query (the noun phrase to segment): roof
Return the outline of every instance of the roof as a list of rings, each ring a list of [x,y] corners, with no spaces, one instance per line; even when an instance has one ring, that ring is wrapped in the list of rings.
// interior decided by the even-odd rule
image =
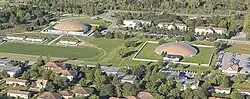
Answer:
[[[239,70],[239,66],[235,65],[232,65],[232,66],[228,64],[229,65],[222,65],[221,69],[224,70],[228,70],[230,67],[232,70],[233,71],[238,71]]]
[[[72,73],[70,71],[66,70],[62,70],[60,71],[61,75],[68,76],[72,76]]]
[[[138,99],[138,97],[132,96],[127,96],[126,99]]]
[[[149,92],[139,92],[139,94],[137,96],[138,98],[143,99],[153,99],[153,97],[151,93]]]
[[[36,81],[36,84],[41,84],[46,85],[48,81],[49,80],[39,79]]]
[[[92,88],[84,88],[80,86],[73,86],[72,90],[70,90],[74,93],[83,94],[92,94],[93,90]]]
[[[8,90],[7,94],[8,93],[19,94],[25,95],[29,95],[31,93],[27,91],[14,90]]]
[[[58,93],[54,92],[43,92],[42,94],[38,96],[38,98],[47,99],[61,99],[62,95]]]
[[[18,82],[23,82],[24,83],[28,81],[26,80],[15,78],[7,78],[6,82],[7,81]]]
[[[131,81],[137,78],[136,77],[135,75],[127,75],[123,77],[122,80],[131,80]]]
[[[72,96],[74,94],[70,91],[60,91],[59,93],[64,96]]]
[[[250,89],[239,89],[239,91],[244,92],[250,92]]]
[[[230,90],[231,88],[222,87],[218,86],[214,86],[213,88],[219,90]]]
[[[181,42],[169,42],[171,43],[166,43],[159,46],[155,48],[155,52],[160,55],[163,53],[161,52],[167,52],[167,54],[177,55],[186,56],[190,57],[196,55],[198,51],[192,46],[188,44]]]
[[[118,68],[114,67],[101,66],[101,71],[104,72],[119,72]]]
[[[61,22],[55,25],[53,28],[57,30],[70,31],[83,31],[88,30],[89,27],[86,25],[82,23],[78,22],[66,21],[62,21],[64,22]]]

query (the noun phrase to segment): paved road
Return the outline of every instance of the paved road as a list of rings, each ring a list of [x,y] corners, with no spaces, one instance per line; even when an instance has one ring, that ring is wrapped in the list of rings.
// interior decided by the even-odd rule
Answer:
[[[216,42],[224,41],[232,44],[236,43],[239,44],[245,44],[250,45],[250,41],[245,41],[239,40],[225,39],[217,39]]]

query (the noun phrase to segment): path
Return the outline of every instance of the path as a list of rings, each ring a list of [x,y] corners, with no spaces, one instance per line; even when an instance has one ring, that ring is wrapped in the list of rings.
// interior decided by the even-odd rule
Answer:
[[[65,35],[63,34],[62,34],[47,44],[50,45],[54,42],[58,40],[63,36]]]
[[[233,43],[244,44],[250,45],[250,41],[245,41],[239,40],[225,39],[217,39],[216,42],[224,41],[229,43]]]

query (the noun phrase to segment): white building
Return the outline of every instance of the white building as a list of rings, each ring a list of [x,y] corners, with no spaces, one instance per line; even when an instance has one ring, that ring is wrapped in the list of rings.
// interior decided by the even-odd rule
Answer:
[[[25,38],[26,41],[37,42],[42,42],[46,39],[34,38]]]
[[[151,21],[137,20],[124,20],[123,23],[124,24],[123,27],[129,27],[133,28],[137,26],[139,24],[146,25],[150,25],[153,23]]]
[[[134,84],[134,80],[135,81],[137,77],[134,75],[128,75],[124,76],[121,80],[122,83],[127,83],[125,82],[129,83]]]
[[[214,92],[219,93],[230,94],[231,92],[231,88],[227,88],[216,86],[215,86],[212,88]]]
[[[187,25],[178,23],[159,23],[157,26],[157,27],[162,28],[167,28],[169,30],[173,30],[177,29],[181,31],[186,31],[188,29]]]
[[[6,84],[9,85],[13,84],[22,85],[24,86],[27,85],[28,81],[26,80],[15,78],[7,78],[6,80]]]
[[[216,34],[221,34],[225,33],[226,29],[222,28],[206,27],[196,27],[195,29],[195,33],[200,34],[200,35],[204,33],[204,35],[209,34],[218,33]]]
[[[238,89],[241,94],[246,95],[250,95],[250,89]]]
[[[11,97],[15,97],[17,99],[19,97],[25,99],[29,99],[31,97],[31,93],[26,91],[13,90],[9,90],[7,93],[7,96]]]
[[[6,39],[9,40],[24,40],[26,38],[22,37],[12,36],[7,36]]]
[[[57,42],[60,44],[65,44],[76,45],[80,42],[78,41],[67,41],[61,40]]]

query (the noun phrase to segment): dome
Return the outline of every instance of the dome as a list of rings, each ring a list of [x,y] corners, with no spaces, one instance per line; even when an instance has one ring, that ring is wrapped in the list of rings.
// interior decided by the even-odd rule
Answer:
[[[57,30],[70,31],[86,31],[88,28],[85,24],[77,22],[65,21],[60,23],[59,23],[54,26],[53,28]]]
[[[166,43],[161,45],[157,47],[156,46],[155,52],[160,55],[161,55],[162,52],[167,52],[167,54],[178,55],[180,55],[186,57],[191,57],[197,54],[198,51],[192,46],[188,44],[180,42],[169,42],[171,43]]]

